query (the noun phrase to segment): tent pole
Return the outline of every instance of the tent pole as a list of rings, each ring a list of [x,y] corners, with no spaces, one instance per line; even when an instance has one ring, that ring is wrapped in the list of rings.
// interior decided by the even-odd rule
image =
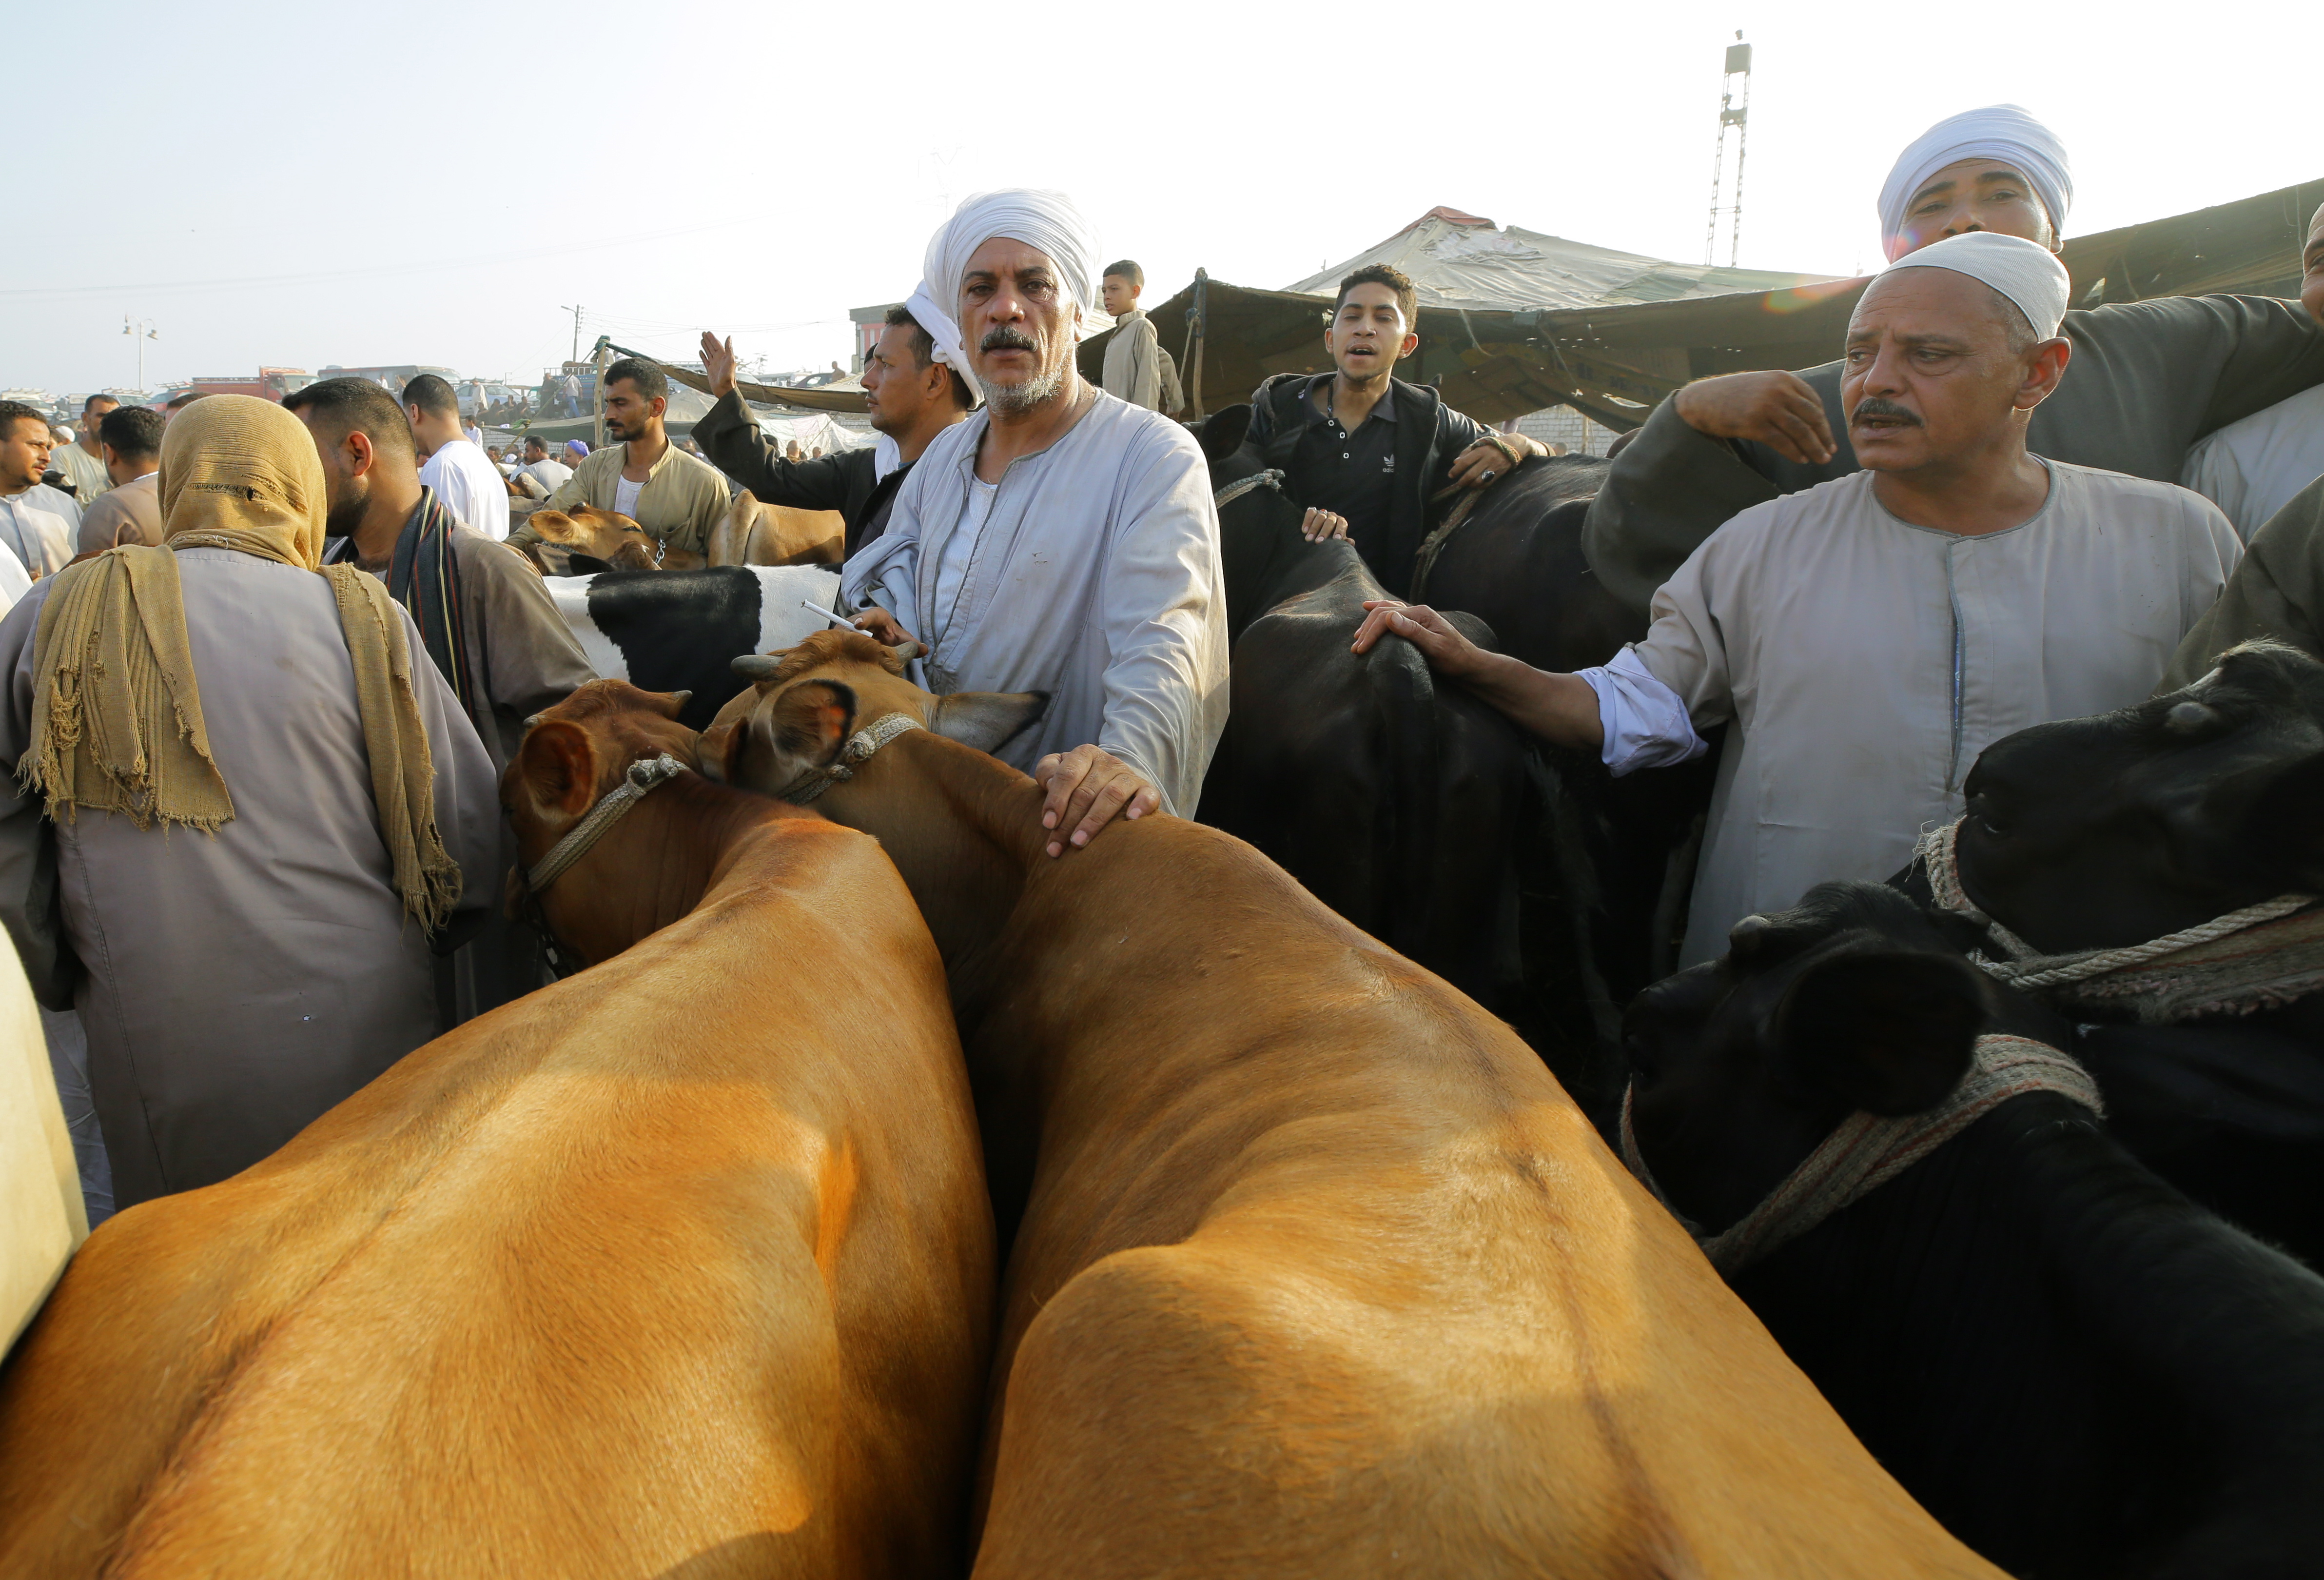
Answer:
[[[1206,336],[1207,271],[1199,267],[1195,276],[1194,302],[1188,312],[1191,345],[1189,362],[1191,375],[1188,393],[1192,407],[1192,420],[1201,421],[1205,416],[1203,397],[1204,353]]]

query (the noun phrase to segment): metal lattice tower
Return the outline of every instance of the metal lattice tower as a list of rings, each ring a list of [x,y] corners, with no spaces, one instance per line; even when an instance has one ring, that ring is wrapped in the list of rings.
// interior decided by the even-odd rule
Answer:
[[[1713,177],[1704,259],[1706,265],[1713,264],[1722,217],[1729,223],[1729,266],[1736,265],[1738,256],[1752,48],[1737,30],[1737,42],[1726,48],[1718,136],[1714,154]],[[1722,203],[1726,189],[1726,153],[1729,127],[1735,132],[1732,199]]]

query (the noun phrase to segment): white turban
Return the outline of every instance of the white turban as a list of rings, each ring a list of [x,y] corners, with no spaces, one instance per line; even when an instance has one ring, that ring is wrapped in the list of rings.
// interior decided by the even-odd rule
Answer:
[[[1903,234],[1909,202],[1927,179],[1955,162],[1983,158],[2006,163],[2024,176],[2043,205],[2053,230],[2061,234],[2072,198],[2072,182],[2067,152],[2056,135],[2023,108],[2014,105],[1997,105],[1963,112],[1932,125],[1900,155],[1882,189],[1878,205],[1883,245],[1892,245]]]
[[[936,359],[954,370],[974,398],[982,399],[956,319],[960,292],[970,259],[985,242],[997,236],[1020,241],[1044,254],[1056,270],[1062,288],[1074,299],[1079,326],[1097,300],[1098,257],[1095,236],[1070,198],[1056,191],[1020,189],[977,194],[964,199],[950,220],[932,236],[926,253],[923,279],[905,306],[936,344]]]
[[[2045,340],[2055,337],[2066,309],[2070,289],[2069,273],[2056,255],[2036,243],[2002,233],[1978,231],[1950,236],[1911,253],[1891,264],[1887,273],[1914,268],[1942,268],[1974,278],[2004,296],[2021,310],[2036,336]]]

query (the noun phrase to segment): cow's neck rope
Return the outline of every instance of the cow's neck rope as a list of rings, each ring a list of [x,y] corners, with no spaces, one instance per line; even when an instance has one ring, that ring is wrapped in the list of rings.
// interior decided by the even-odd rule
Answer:
[[[924,727],[918,719],[905,712],[895,712],[886,715],[853,735],[832,763],[807,768],[779,793],[779,799],[800,806],[816,799],[832,783],[852,780],[856,767],[874,754],[879,749],[907,731]]]
[[[2316,895],[2291,892],[2135,945],[2046,956],[1972,903],[1960,882],[1957,845],[1959,820],[1924,830],[1915,853],[1927,874],[1935,905],[1984,928],[1987,937],[2009,958],[1994,959],[1978,950],[1969,959],[1998,982],[2030,991],[2086,983],[2185,955],[2207,945],[2290,918],[2315,904]],[[2256,952],[2257,972],[2269,976],[2263,993],[2261,977],[2207,959],[2190,974],[2207,977],[2206,986],[2232,994],[2237,987],[2252,988],[2239,1006],[2243,1013],[2285,996],[2273,976],[2285,967],[2267,961],[2284,953],[2320,956],[2312,964],[2324,969],[2319,925],[2309,919],[2268,941],[2272,947]],[[2236,1003],[2172,1002],[2168,1019],[2239,1007]],[[2125,983],[2125,993],[2100,996],[2138,997],[2150,984]]]
[[[1286,475],[1282,469],[1269,468],[1228,484],[1214,491],[1214,508],[1222,508],[1257,489],[1263,487],[1279,492]]]
[[[1970,1069],[1943,1104],[1920,1113],[1891,1118],[1854,1112],[1744,1217],[1715,1235],[1705,1235],[1664,1193],[1638,1149],[1631,1115],[1635,1081],[1625,1087],[1619,1122],[1619,1142],[1624,1163],[1693,1237],[1720,1272],[1727,1277],[1813,1227],[1925,1158],[2006,1100],[2035,1091],[2053,1091],[2102,1115],[2103,1108],[2098,1089],[2086,1070],[2069,1056],[2046,1045],[2006,1034],[1979,1036]]]
[[[528,887],[535,896],[542,892],[576,863],[641,798],[685,770],[686,764],[667,753],[650,759],[631,762],[622,783],[597,801],[586,815],[527,873]]]

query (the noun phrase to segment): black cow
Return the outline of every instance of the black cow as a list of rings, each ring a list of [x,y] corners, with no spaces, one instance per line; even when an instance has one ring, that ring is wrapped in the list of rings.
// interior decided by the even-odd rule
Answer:
[[[2227,653],[2215,671],[2184,689],[2111,714],[2029,727],[1987,748],[1966,781],[1967,810],[1957,838],[1959,876],[1969,900],[2034,947],[2052,954],[2138,944],[2289,892],[2324,893],[2324,665],[2288,647],[2255,643]],[[2324,1268],[2324,992],[2282,1003],[2167,1024],[2139,1024],[2129,1012],[2075,1003],[2075,1050],[2106,1092],[2115,1133],[2143,1160],[2197,1200]],[[1923,901],[1932,897],[1926,873],[1915,868],[1903,885]]]
[[[1228,502],[1219,513],[1231,651],[1231,707],[1226,731],[1204,785],[1201,818],[1263,850],[1333,910],[1504,1014],[1521,989],[1512,836],[1528,792],[1525,739],[1498,714],[1455,688],[1440,688],[1416,648],[1390,641],[1360,658],[1350,651],[1365,600],[1387,596],[1350,542],[1306,542],[1299,530],[1301,512],[1273,486],[1258,486]],[[1257,448],[1244,445],[1250,409],[1239,405],[1211,417],[1201,430],[1215,490],[1261,473]],[[1491,645],[1490,630],[1466,620],[1471,639]]]
[[[1535,941],[1527,950],[1550,1002],[1595,1012],[1560,1028],[1561,1041],[1597,1040],[1592,1067],[1575,1095],[1595,1108],[1619,1071],[1616,1026],[1620,1003],[1674,968],[1718,760],[1718,740],[1710,753],[1687,764],[1613,779],[1594,754],[1542,746],[1538,758],[1547,770],[1540,803],[1551,815],[1536,847],[1542,876],[1528,896],[1525,919]],[[1582,550],[1582,529],[1589,504],[1611,464],[1602,457],[1533,457],[1479,495],[1463,518],[1423,550],[1413,600],[1475,615],[1492,627],[1502,650],[1537,668],[1564,672],[1607,662],[1622,645],[1646,635],[1646,624],[1598,581]]]
[[[608,571],[595,575],[544,577],[553,600],[600,677],[626,679],[648,690],[692,692],[679,722],[697,730],[706,728],[721,706],[747,685],[730,670],[732,659],[789,647],[829,623],[800,605],[807,601],[829,609],[836,596],[839,577],[826,567],[724,567],[685,571]]]
[[[2046,1580],[2313,1576],[2324,1558],[2324,1280],[2196,1206],[2133,1159],[2083,1107],[2052,1091],[2010,1096],[1923,1160],[1732,1276],[1732,1286],[1887,1469],[1953,1533],[2011,1573]],[[1819,886],[1797,910],[1739,924],[1732,955],[1650,988],[1628,1013],[1638,1150],[1675,1208],[1709,1232],[1726,1227],[1768,1194],[1851,1109],[1898,1115],[1931,1108],[1958,1084],[1980,1029],[2057,1032],[2036,1005],[2002,1003],[1931,918],[1895,889],[1853,882]]]

